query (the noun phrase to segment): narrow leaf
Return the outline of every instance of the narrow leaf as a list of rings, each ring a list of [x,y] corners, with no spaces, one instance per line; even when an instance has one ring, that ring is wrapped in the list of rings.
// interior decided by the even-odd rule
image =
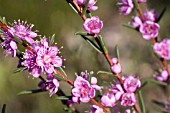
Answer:
[[[50,39],[50,45],[54,45],[53,44],[55,40],[55,35],[54,33]]]
[[[54,76],[59,80],[64,80],[66,79],[61,76],[57,74],[53,74],[53,76]]]
[[[59,100],[69,100],[69,97],[65,96],[57,96],[56,99]]]
[[[137,91],[137,92],[142,90],[142,88],[144,88],[148,83],[146,80]]]
[[[148,82],[154,83],[154,84],[167,86],[167,83],[163,82],[160,82],[153,79],[149,79]]]
[[[94,34],[90,34],[86,32],[76,32],[75,35],[79,35],[88,36],[94,36]]]
[[[165,108],[166,107],[165,103],[157,101],[158,100],[152,100],[152,102],[161,107]]]
[[[161,13],[156,21],[158,23],[162,18],[165,13],[166,9],[166,6]]]
[[[86,4],[83,10],[83,16],[85,14],[88,7],[89,1],[91,0],[86,0]]]
[[[66,77],[67,75],[63,68],[62,67],[58,67],[59,71],[60,70]]]
[[[139,6],[139,5],[137,0],[133,0],[134,2],[134,3],[136,10]]]
[[[31,94],[42,92],[44,92],[40,89],[35,89],[33,90],[25,90],[18,93],[18,95],[22,95]]]
[[[115,57],[119,59],[120,58],[118,46],[117,44],[114,49],[114,51]]]
[[[100,53],[102,53],[101,49],[91,40],[86,37],[82,35],[81,35],[83,38],[84,39],[97,51]]]
[[[104,74],[113,75],[113,73],[105,71],[98,71],[97,74]]]
[[[138,93],[139,105],[142,113],[146,113],[145,107],[144,104],[142,94],[140,90]]]
[[[87,17],[90,18],[92,17],[92,15],[90,11],[89,10],[85,11],[87,12]]]
[[[135,28],[131,25],[127,24],[123,24],[124,27],[134,30],[136,30],[136,28]]]
[[[108,51],[104,41],[101,35],[97,36],[99,37],[101,44],[102,47],[104,51],[104,53],[108,53]]]
[[[28,68],[26,67],[22,67],[18,68],[12,72],[17,73],[23,71]]]
[[[2,111],[1,113],[5,113],[6,108],[6,104],[3,104]]]

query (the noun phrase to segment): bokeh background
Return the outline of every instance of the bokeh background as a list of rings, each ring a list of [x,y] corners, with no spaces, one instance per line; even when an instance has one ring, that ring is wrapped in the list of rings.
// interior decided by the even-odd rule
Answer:
[[[74,80],[75,78],[75,73],[79,73],[86,70],[89,72],[94,70],[94,75],[103,81],[113,81],[111,77],[106,75],[98,75],[95,73],[99,70],[109,71],[109,67],[106,61],[102,55],[97,53],[94,49],[89,46],[80,36],[75,36],[74,33],[78,31],[83,31],[82,26],[83,21],[81,19],[71,8],[66,2],[65,0],[0,0],[0,16],[6,17],[7,21],[11,23],[15,20],[21,19],[22,20],[27,20],[27,22],[35,25],[34,30],[39,30],[39,34],[47,36],[48,37],[53,35],[51,34],[56,34],[56,40],[58,47],[64,46],[61,55],[67,60],[63,63],[66,67],[65,70],[71,79]],[[91,13],[94,15],[98,15],[104,23],[104,27],[101,32],[107,45],[109,49],[109,53],[113,58],[114,54],[113,50],[116,44],[118,44],[120,52],[121,65],[123,66],[123,74],[129,74],[133,73],[144,81],[149,78],[152,78],[154,74],[154,70],[159,67],[159,63],[152,53],[151,42],[143,40],[140,34],[135,31],[133,31],[122,26],[123,23],[127,23],[131,20],[131,16],[136,13],[135,12],[128,16],[124,16],[119,14],[118,6],[116,6],[117,0],[98,0],[97,5],[100,8],[96,11]],[[55,96],[49,97],[49,93],[41,93],[37,94],[29,95],[18,96],[17,93],[23,90],[28,89],[36,89],[39,81],[38,79],[34,79],[26,72],[15,74],[12,72],[16,69],[17,63],[17,58],[11,58],[11,56],[5,57],[3,54],[3,49],[0,49],[0,108],[4,103],[7,104],[7,113],[63,113],[63,107],[60,101],[55,99]],[[161,29],[160,30],[160,38],[170,37],[170,0],[148,0],[148,4],[141,4],[142,9],[154,9],[160,13],[163,9],[163,8],[167,7],[167,10],[164,16],[160,22]],[[159,113],[160,108],[151,102],[151,100],[155,99],[166,102],[167,97],[169,96],[168,94],[165,96],[162,89],[156,85],[150,84],[143,89],[144,101],[146,105],[147,111],[151,113]],[[70,94],[70,86],[65,84],[66,83],[61,83],[61,89],[63,89],[66,94]],[[76,105],[77,108],[83,112],[88,109],[88,106],[84,108],[84,104]],[[100,80],[98,81],[102,84]]]

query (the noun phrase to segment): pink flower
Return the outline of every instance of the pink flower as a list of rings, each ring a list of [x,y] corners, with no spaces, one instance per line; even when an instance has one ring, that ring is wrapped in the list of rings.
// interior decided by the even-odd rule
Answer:
[[[97,6],[93,6],[96,4],[97,0],[90,0],[88,6],[88,8],[86,9],[91,10],[93,11],[98,9],[98,7]],[[76,0],[77,4],[82,7],[85,7],[87,0]]]
[[[128,15],[130,14],[134,6],[133,1],[131,0],[120,0],[117,5],[121,8],[120,9],[121,14]]]
[[[142,25],[143,24],[141,18],[139,16],[136,16],[132,17],[133,21],[129,24],[131,25],[135,28],[139,28],[141,24]]]
[[[156,11],[154,10],[146,10],[144,13],[145,20],[151,21],[154,22],[158,19],[158,15]]]
[[[108,92],[104,94],[101,98],[101,104],[106,107],[112,107],[116,105],[116,99],[114,93],[110,92]]]
[[[121,65],[119,63],[117,58],[112,58],[113,66],[111,66],[111,69],[114,74],[120,74],[122,71]]]
[[[39,87],[44,91],[48,90],[49,91],[49,95],[51,96],[57,93],[59,85],[59,81],[55,78],[53,78],[55,77],[51,75],[47,75],[47,80],[46,81],[42,81],[39,83]]]
[[[31,44],[35,42],[33,41],[35,40],[31,39],[37,37],[37,33],[32,31],[32,27],[35,25],[31,24],[27,25],[27,24],[26,20],[25,23],[23,20],[21,23],[19,19],[18,22],[14,21],[14,23],[12,27],[9,27],[9,30],[8,30],[12,35],[17,37],[23,40],[25,40],[29,43]]]
[[[125,78],[124,83],[124,88],[126,91],[126,92],[130,93],[134,93],[141,85],[141,83],[139,79],[135,78],[132,76],[127,76],[129,77]]]
[[[162,70],[161,73],[157,74],[155,78],[157,80],[161,82],[166,82],[168,78],[168,72],[166,70]]]
[[[91,105],[90,110],[90,112],[88,113],[103,113],[103,109],[95,105]]]
[[[145,21],[140,27],[139,31],[142,33],[144,39],[146,40],[150,40],[152,38],[156,38],[158,35],[158,31],[160,28],[160,26],[158,24],[151,21]]]
[[[122,96],[121,101],[121,105],[124,106],[132,106],[137,102],[136,97],[134,93],[124,93]]]
[[[100,20],[98,16],[94,16],[91,18],[87,18],[84,23],[83,26],[84,30],[88,32],[90,34],[96,34],[100,33],[100,29],[101,30],[103,26],[103,22]]]
[[[96,90],[100,90],[102,88],[100,87],[97,85],[96,86],[97,82],[97,79],[94,77],[92,77],[91,82],[92,85],[89,85],[91,84],[87,81],[88,80],[80,76],[77,76],[76,80],[74,81],[74,85],[72,91],[72,96],[73,94],[72,98],[73,102],[79,103],[82,102],[86,103],[90,101],[90,98],[94,98],[95,96]]]
[[[122,87],[118,82],[116,85],[112,85],[110,89],[108,90],[110,91],[115,95],[115,99],[118,100],[120,100],[123,94],[125,93]]]
[[[23,57],[24,57],[24,60],[23,65],[27,67],[28,71],[35,77],[37,78],[38,77],[43,73],[41,72],[45,72],[47,74],[51,74],[55,73],[55,72],[54,68],[57,67],[61,67],[62,65],[62,58],[58,56],[57,57],[58,52],[58,48],[55,46],[49,46],[49,45],[45,37],[43,39],[42,37],[40,41],[41,42],[37,41],[34,43],[33,43],[31,47],[33,51],[27,50],[26,51]]]
[[[169,39],[165,39],[159,43],[155,43],[153,47],[154,51],[161,57],[167,60],[170,60],[170,40]]]

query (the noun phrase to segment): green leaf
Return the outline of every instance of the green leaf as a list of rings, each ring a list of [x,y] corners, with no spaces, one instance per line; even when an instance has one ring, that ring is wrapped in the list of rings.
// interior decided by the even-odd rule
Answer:
[[[83,16],[85,14],[88,7],[89,1],[91,0],[87,0],[86,3],[85,8],[84,6],[83,13],[82,12]]]
[[[2,111],[1,113],[5,113],[6,108],[6,104],[3,104]]]
[[[0,17],[0,21],[4,24],[7,24],[5,17]]]
[[[89,10],[85,11],[87,12],[87,17],[90,18],[92,17],[92,15],[90,11]]]
[[[136,9],[137,9],[139,5],[137,0],[132,0],[134,1],[134,5]]]
[[[59,69],[66,77],[67,75],[63,68],[61,67],[56,68]]]
[[[86,37],[82,35],[81,35],[83,39],[85,39],[94,49],[100,53],[102,53],[101,49],[91,40]]]
[[[59,100],[69,100],[69,97],[67,96],[57,96],[56,99]]]
[[[94,36],[94,34],[90,34],[86,32],[76,32],[75,35],[79,35],[88,36]]]
[[[25,70],[26,69],[28,68],[26,67],[19,67],[21,68],[17,68],[17,69],[13,71],[13,73],[17,73]]]
[[[136,30],[136,28],[135,28],[131,25],[127,24],[123,24],[124,27],[134,30]]]
[[[115,57],[119,59],[120,58],[118,46],[117,44],[114,49],[114,51]]]
[[[22,40],[15,36],[13,36],[14,40],[20,44],[24,43],[23,42]]]
[[[141,90],[143,89],[141,88],[144,88],[148,83],[148,81],[145,81],[137,91],[137,92]]]
[[[105,54],[106,53],[107,55],[108,51],[107,48],[103,39],[101,35],[97,36],[99,37],[101,44],[102,47]]]
[[[153,79],[150,79],[146,81],[149,81],[147,82],[153,83],[158,85],[162,85],[167,86],[168,84],[167,83],[158,81]]]
[[[162,18],[165,13],[166,9],[166,6],[162,11],[157,20],[156,19],[157,24]]]
[[[143,100],[142,94],[140,90],[138,93],[139,105],[142,113],[146,113],[145,106]]]
[[[50,45],[54,45],[53,44],[55,40],[55,35],[54,33],[50,39],[50,43],[49,41]]]
[[[33,94],[41,92],[44,92],[40,89],[36,89],[32,90],[25,90],[18,93],[18,95],[24,95],[29,94]]]
[[[113,73],[105,71],[98,71],[97,74],[102,74],[113,75]]]
[[[66,79],[61,76],[57,74],[53,74],[53,76],[54,76],[59,80],[63,80],[66,81],[64,80]]]
[[[156,100],[152,100],[152,102],[161,107],[164,108],[166,107],[166,104],[162,102]]]

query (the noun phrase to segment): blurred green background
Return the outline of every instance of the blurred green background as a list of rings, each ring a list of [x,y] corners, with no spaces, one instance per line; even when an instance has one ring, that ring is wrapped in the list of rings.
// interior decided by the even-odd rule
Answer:
[[[75,72],[79,73],[79,72],[87,70],[88,71],[94,71],[94,76],[95,76],[104,81],[108,81],[112,82],[112,80],[109,76],[105,75],[98,75],[95,73],[99,70],[109,70],[109,66],[103,56],[99,54],[92,48],[80,37],[73,34],[78,31],[83,31],[82,25],[83,21],[81,19],[71,8],[66,2],[65,0],[0,0],[0,16],[6,17],[7,21],[11,23],[15,20],[21,19],[22,20],[27,20],[27,22],[35,25],[34,30],[39,30],[39,34],[47,36],[48,37],[53,35],[51,34],[56,34],[56,40],[58,47],[64,46],[61,55],[67,60],[63,63],[66,67],[65,69],[70,78],[73,80],[75,79]],[[157,69],[159,67],[159,63],[153,55],[152,53],[151,42],[143,40],[140,34],[136,32],[129,29],[123,27],[122,24],[130,21],[131,17],[135,12],[128,16],[124,16],[119,14],[118,8],[116,5],[117,0],[98,0],[97,4],[100,8],[96,11],[91,13],[94,15],[98,15],[104,23],[104,27],[101,32],[107,45],[109,50],[109,54],[113,57],[113,50],[116,44],[118,44],[120,52],[121,64],[123,67],[123,73],[129,74],[132,73],[138,76],[143,80],[147,79],[152,77],[154,73],[154,69]],[[3,52],[3,48],[0,51],[0,108],[4,103],[7,104],[7,113],[63,113],[60,100],[55,100],[55,96],[49,97],[49,93],[41,93],[33,95],[28,95],[18,96],[17,93],[23,90],[28,89],[33,89],[38,88],[37,84],[40,80],[33,79],[29,76],[27,72],[23,72],[18,74],[13,74],[13,72],[16,68],[17,64],[17,58],[12,59],[11,56],[4,57]],[[170,0],[148,0],[147,5],[141,4],[143,10],[148,7],[150,9],[155,9],[160,13],[164,7],[167,7],[167,11],[164,16],[160,22],[161,29],[160,30],[160,38],[170,37]],[[157,99],[162,101],[166,101],[167,97],[163,93],[160,87],[151,84],[145,87],[143,93],[145,98],[145,102],[147,109],[151,113],[159,113],[159,107],[151,103],[151,99]],[[61,87],[65,93],[70,94],[70,86],[65,84],[66,83],[61,83]],[[84,108],[84,104],[76,105],[79,110],[84,111],[88,109],[88,106]]]

